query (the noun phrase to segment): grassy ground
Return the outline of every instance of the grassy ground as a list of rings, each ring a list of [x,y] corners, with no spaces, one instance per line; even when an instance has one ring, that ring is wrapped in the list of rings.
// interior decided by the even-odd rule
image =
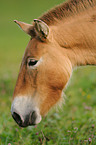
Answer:
[[[11,1],[13,0],[5,1],[1,0],[0,3],[0,34],[0,145],[78,145],[86,145],[90,144],[92,145],[96,145],[96,67],[84,67],[74,71],[72,78],[68,87],[65,91],[66,96],[67,96],[66,100],[66,104],[62,106],[62,108],[58,110],[54,110],[49,113],[47,117],[43,119],[41,123],[38,126],[25,128],[23,129],[17,126],[11,116],[10,110],[11,106],[12,96],[20,64],[24,51],[29,39],[29,37],[21,31],[18,28],[13,22],[14,19],[16,19],[27,22],[31,22],[35,18],[39,16],[45,11],[54,5],[63,1],[61,0],[57,0],[47,1],[41,0],[41,3],[36,0],[29,0],[25,1],[21,0]]]

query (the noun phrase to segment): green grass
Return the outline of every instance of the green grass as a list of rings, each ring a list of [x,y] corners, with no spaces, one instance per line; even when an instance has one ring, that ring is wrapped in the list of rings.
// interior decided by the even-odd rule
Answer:
[[[10,107],[11,109],[12,96],[16,81],[17,76],[18,74],[19,68],[24,51],[29,39],[29,37],[18,28],[12,20],[16,19],[30,23],[33,19],[38,17],[44,12],[53,6],[63,1],[62,0],[58,0],[46,1],[42,0],[39,2],[36,0],[18,1],[20,0],[14,1],[10,0],[6,2],[2,0],[0,2],[0,15],[1,13],[0,22],[0,79],[0,145],[40,145],[86,145],[90,144],[92,145],[96,145],[96,67],[83,67],[76,70],[74,72],[69,85],[65,91],[66,96],[67,96],[65,105],[63,105],[61,109],[51,111],[46,118],[44,118],[38,126],[25,128],[23,129],[17,126],[17,125],[14,121],[11,116]]]

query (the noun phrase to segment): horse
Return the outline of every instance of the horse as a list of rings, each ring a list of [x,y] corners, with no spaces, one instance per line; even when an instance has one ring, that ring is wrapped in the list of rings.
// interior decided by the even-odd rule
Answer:
[[[20,70],[16,84],[13,95],[13,99],[11,109],[12,116],[19,126],[24,127],[37,124],[41,121],[42,117],[46,116],[50,109],[54,106],[59,102],[62,102],[62,94],[63,90],[67,85],[69,81],[72,74],[73,69],[79,66],[96,65],[96,0],[71,0],[61,4],[50,10],[37,19],[34,19],[33,24],[28,24],[20,21],[14,20],[15,23],[19,25],[22,30],[26,33],[31,36],[29,42],[25,51],[23,59],[20,68]]]

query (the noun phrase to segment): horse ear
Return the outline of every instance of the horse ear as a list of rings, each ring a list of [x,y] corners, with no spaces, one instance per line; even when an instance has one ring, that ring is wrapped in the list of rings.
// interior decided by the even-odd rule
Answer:
[[[15,23],[18,24],[23,31],[31,36],[32,36],[33,25],[25,23],[20,21],[14,20]]]
[[[34,19],[35,27],[36,30],[38,35],[41,39],[42,40],[47,39],[49,33],[49,29],[48,25],[44,22],[40,20],[36,19]]]

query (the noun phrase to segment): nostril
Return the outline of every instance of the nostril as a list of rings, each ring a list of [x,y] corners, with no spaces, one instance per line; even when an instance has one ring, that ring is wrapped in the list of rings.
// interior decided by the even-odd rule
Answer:
[[[22,121],[20,115],[15,112],[13,112],[12,116],[15,121],[16,121],[18,125],[22,125]]]
[[[36,111],[33,111],[28,114],[23,115],[23,116],[17,113],[18,112],[13,112],[12,115],[13,118],[20,127],[26,127],[30,125],[34,125],[38,124],[41,120],[41,118],[37,113]]]
[[[36,112],[34,111],[30,113],[30,116],[29,121],[31,125],[35,125],[36,118],[37,116],[36,117]]]

